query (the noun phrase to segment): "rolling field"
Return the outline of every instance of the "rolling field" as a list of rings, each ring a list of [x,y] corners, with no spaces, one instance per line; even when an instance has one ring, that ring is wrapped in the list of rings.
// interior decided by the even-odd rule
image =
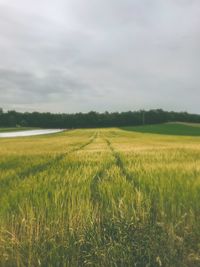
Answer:
[[[191,136],[200,136],[200,124],[184,123],[166,123],[164,124],[145,125],[143,126],[125,127],[121,128],[128,131],[132,131],[144,133],[152,133],[157,134],[172,135]]]
[[[52,266],[79,267],[83,266],[110,267],[148,267],[164,266],[173,267],[200,266],[200,136],[187,136],[165,135],[169,131],[162,130],[162,134],[141,133],[134,131],[130,127],[126,130],[116,128],[76,130],[45,136],[5,139],[0,139],[0,266],[34,266]]]

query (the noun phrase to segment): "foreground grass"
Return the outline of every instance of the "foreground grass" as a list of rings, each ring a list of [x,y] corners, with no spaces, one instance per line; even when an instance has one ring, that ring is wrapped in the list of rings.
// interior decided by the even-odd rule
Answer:
[[[200,266],[200,167],[200,137],[180,137],[137,133],[116,129],[77,130],[46,137],[42,136],[28,138],[6,139],[0,139],[0,266],[117,266]]]
[[[164,124],[161,124],[149,125],[130,127],[123,127],[122,129],[129,131],[132,131],[144,133],[151,133],[169,135],[174,135],[193,136],[200,136],[200,124],[180,123],[168,123]]]

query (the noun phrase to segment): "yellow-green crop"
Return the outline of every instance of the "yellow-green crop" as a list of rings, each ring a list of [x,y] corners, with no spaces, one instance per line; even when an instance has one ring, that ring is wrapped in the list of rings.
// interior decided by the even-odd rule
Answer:
[[[135,266],[144,267],[168,266],[173,267],[200,266],[200,137],[158,135],[133,132],[113,128],[104,129],[75,130],[52,135],[23,138],[5,139],[0,139],[0,266],[53,266],[79,267],[83,266],[114,267],[131,267]]]

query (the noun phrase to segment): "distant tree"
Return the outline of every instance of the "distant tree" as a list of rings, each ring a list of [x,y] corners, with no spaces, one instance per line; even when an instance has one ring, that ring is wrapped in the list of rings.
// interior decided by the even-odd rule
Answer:
[[[14,127],[18,125],[30,127],[55,128],[78,128],[101,127],[113,127],[130,126],[146,124],[151,124],[162,123],[170,121],[178,121],[193,122],[200,123],[200,115],[196,114],[190,114],[186,112],[174,112],[172,111],[168,112],[161,109],[156,109],[147,111],[143,110],[138,111],[118,112],[108,113],[110,112],[99,113],[92,111],[88,113],[64,114],[41,113],[37,112],[29,113],[23,113],[12,111],[3,112],[3,109],[0,108],[0,127]]]
[[[25,127],[23,126],[27,126],[27,123],[25,119],[22,119],[20,125],[20,126]]]

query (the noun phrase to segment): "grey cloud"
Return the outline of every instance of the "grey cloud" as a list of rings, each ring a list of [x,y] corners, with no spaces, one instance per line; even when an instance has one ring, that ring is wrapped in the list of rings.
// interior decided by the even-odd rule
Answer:
[[[0,69],[0,93],[3,104],[6,102],[12,105],[19,104],[28,104],[36,102],[37,103],[44,103],[47,101],[51,102],[56,100],[57,101],[62,100],[68,97],[76,96],[78,94],[87,94],[89,88],[87,84],[81,81],[77,78],[73,77],[66,73],[62,73],[59,71],[51,71],[47,73],[43,74],[38,74],[34,73],[13,71],[13,70]]]
[[[57,0],[31,1],[19,0],[0,0],[0,50],[1,54],[0,71],[0,106],[8,109],[52,111],[70,112],[96,110],[100,111],[109,110],[123,110],[162,107],[166,109],[183,110],[200,113],[198,100],[200,96],[200,82],[199,78],[200,60],[200,32],[199,28],[200,20],[200,2],[196,0],[173,0],[166,1],[154,0],[150,1],[146,0],[92,0]]]

